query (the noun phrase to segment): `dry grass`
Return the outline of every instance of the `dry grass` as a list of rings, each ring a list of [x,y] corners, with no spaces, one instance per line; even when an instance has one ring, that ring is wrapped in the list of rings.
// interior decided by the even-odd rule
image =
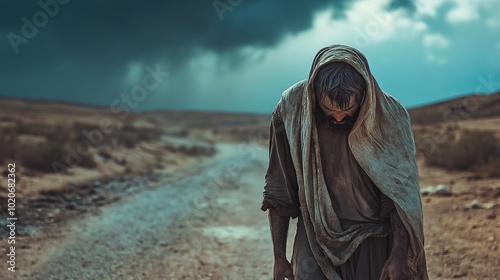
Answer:
[[[32,145],[28,144],[22,145],[21,149],[17,150],[16,158],[25,166],[38,171],[47,172],[52,172],[56,170],[54,163],[60,163],[59,170],[62,166],[64,170],[72,165],[68,164],[67,158],[70,153],[70,149],[75,150],[70,143],[66,142],[59,143],[55,142],[43,142]],[[97,166],[96,162],[91,154],[78,154],[78,156],[72,159],[74,160],[73,165],[77,165],[86,168],[93,168]]]
[[[94,159],[94,150],[98,150],[101,146],[106,145],[112,148],[117,148],[122,147],[130,149],[135,147],[138,143],[158,140],[161,135],[160,131],[148,128],[136,128],[131,123],[126,123],[111,133],[103,133],[100,129],[98,125],[90,123],[76,122],[71,125],[65,125],[59,124],[56,126],[43,123],[29,123],[21,121],[16,121],[13,126],[0,128],[0,163],[9,160],[20,162],[24,166],[36,171],[45,172],[51,172],[55,170],[54,163],[59,163],[58,170],[65,169],[69,167],[76,166],[87,168],[95,168],[97,165]],[[89,141],[85,132],[97,131],[102,137],[99,142]],[[31,139],[38,139],[36,142]]]
[[[485,174],[488,176],[493,177],[500,177],[500,156],[497,152],[497,154],[489,156],[486,162],[483,163],[473,168],[473,172],[474,171]]]

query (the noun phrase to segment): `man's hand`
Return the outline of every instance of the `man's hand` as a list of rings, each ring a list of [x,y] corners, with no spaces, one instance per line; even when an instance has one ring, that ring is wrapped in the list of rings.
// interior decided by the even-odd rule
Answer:
[[[284,258],[277,258],[279,259],[275,259],[273,275],[273,280],[284,280],[285,278],[289,280],[294,280],[295,278],[294,279],[292,268],[290,262]]]
[[[391,255],[386,262],[381,273],[380,280],[388,280],[386,279],[395,280],[404,280],[408,279],[408,269],[407,258],[404,256],[397,256],[397,254],[391,254]]]
[[[269,219],[272,239],[273,243],[274,257],[275,261],[274,265],[273,278],[275,280],[284,280],[286,276],[288,280],[294,279],[291,265],[286,258],[286,245],[288,229],[290,217],[282,217],[278,215],[277,211],[272,207],[269,211]]]

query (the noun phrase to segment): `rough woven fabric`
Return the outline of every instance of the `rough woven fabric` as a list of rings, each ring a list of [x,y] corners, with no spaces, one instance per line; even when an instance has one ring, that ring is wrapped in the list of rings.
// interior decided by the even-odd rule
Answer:
[[[423,221],[415,146],[408,113],[395,98],[381,90],[371,73],[366,59],[362,53],[351,47],[340,45],[335,45],[321,49],[314,60],[308,79],[297,83],[284,92],[276,108],[282,118],[290,149],[291,157],[296,175],[301,213],[312,251],[318,263],[329,279],[341,279],[334,271],[334,266],[342,264],[366,237],[367,233],[360,235],[355,226],[344,232],[340,227],[334,210],[323,202],[328,201],[328,193],[321,165],[317,131],[313,116],[315,97],[313,93],[313,82],[316,74],[321,66],[336,61],[343,61],[353,66],[366,80],[366,95],[360,110],[360,114],[349,136],[349,147],[359,164],[378,188],[393,201],[399,215],[408,232],[410,245],[408,259],[411,274],[409,279],[428,280],[424,250]],[[371,237],[382,232],[370,232]]]

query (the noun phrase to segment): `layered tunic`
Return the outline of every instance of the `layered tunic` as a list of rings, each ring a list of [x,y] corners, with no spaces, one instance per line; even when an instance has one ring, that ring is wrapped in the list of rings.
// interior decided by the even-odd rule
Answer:
[[[294,265],[297,270],[306,262],[310,262],[312,267],[316,266],[326,279],[354,279],[344,274],[357,270],[351,260],[369,256],[374,252],[389,245],[390,222],[387,214],[392,209],[397,211],[408,233],[410,244],[408,259],[410,270],[410,279],[427,279],[423,241],[422,215],[414,141],[408,115],[403,106],[394,98],[381,90],[370,72],[365,58],[358,50],[345,46],[335,45],[321,50],[314,60],[309,79],[299,82],[285,91],[272,115],[270,145],[270,161],[266,179],[262,209],[275,208],[280,216],[299,217],[294,253]],[[351,131],[331,131],[317,125],[314,116],[315,101],[312,81],[320,67],[335,60],[350,63],[366,80],[367,88],[365,100],[360,109],[359,117]],[[383,264],[388,255],[381,255],[369,262],[379,261]],[[350,267],[346,273],[345,267]]]

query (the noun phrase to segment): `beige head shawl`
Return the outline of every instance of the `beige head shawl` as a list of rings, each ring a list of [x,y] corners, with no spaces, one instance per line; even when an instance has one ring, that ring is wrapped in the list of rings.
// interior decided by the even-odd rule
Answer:
[[[321,49],[314,59],[308,80],[300,82],[285,91],[278,107],[283,118],[297,177],[301,211],[309,241],[314,255],[322,269],[330,279],[339,279],[332,266],[344,261],[349,255],[338,255],[335,246],[350,254],[362,240],[356,238],[356,232],[337,234],[342,230],[338,228],[335,212],[323,202],[328,195],[320,163],[320,153],[316,128],[313,119],[314,101],[313,82],[319,68],[324,65],[336,61],[343,61],[353,66],[366,79],[366,95],[357,120],[349,136],[349,145],[353,154],[360,165],[380,190],[388,197],[393,200],[396,208],[409,234],[410,246],[408,261],[412,273],[411,279],[428,279],[427,275],[424,248],[423,221],[415,146],[408,113],[396,99],[381,90],[371,73],[366,59],[362,53],[351,47],[340,45],[335,45]],[[382,229],[375,228],[371,234],[376,235],[381,233]],[[338,245],[347,239],[352,240],[343,245]]]

